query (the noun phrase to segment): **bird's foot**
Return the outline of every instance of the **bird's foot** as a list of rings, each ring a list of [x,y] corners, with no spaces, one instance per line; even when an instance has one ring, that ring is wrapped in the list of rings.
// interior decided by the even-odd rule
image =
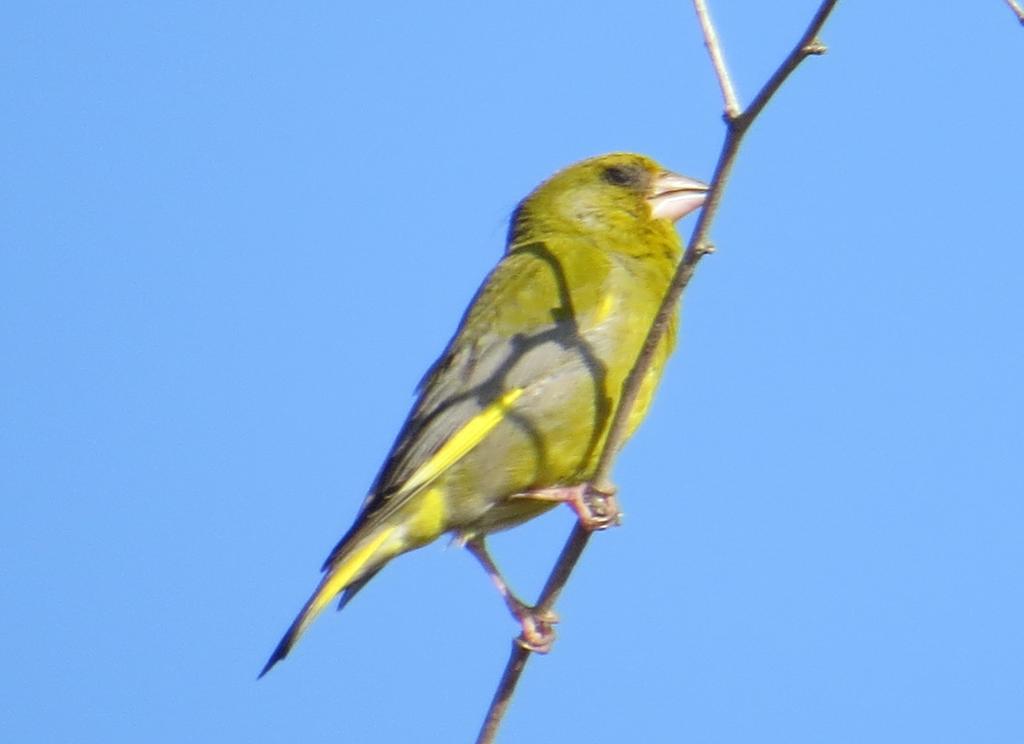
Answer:
[[[588,482],[572,486],[558,486],[530,491],[515,495],[515,498],[528,498],[567,503],[576,514],[581,525],[589,531],[603,530],[621,523],[622,514],[618,506],[615,487],[610,487],[606,490],[599,489]]]
[[[521,603],[519,607],[509,607],[520,623],[522,632],[516,639],[516,643],[523,648],[531,652],[545,654],[550,651],[556,637],[554,626],[559,620],[558,615],[550,609],[541,611]]]
[[[471,554],[479,561],[494,583],[510,613],[520,624],[522,631],[516,642],[525,649],[538,653],[548,653],[555,639],[554,624],[558,622],[558,616],[551,609],[540,610],[523,602],[511,591],[486,547],[485,538],[480,536],[458,535],[457,537]]]

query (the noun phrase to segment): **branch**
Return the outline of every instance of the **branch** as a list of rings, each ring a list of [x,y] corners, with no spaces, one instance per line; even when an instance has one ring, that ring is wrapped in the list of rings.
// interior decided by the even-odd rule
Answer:
[[[1017,17],[1020,23],[1024,26],[1024,7],[1019,3],[1015,0],[1006,0],[1007,4]]]
[[[715,28],[704,0],[693,0],[695,9],[702,31],[707,49],[721,89],[725,105],[725,115],[728,120],[736,118],[742,111],[728,71]]]
[[[706,199],[685,252],[634,365],[623,384],[622,394],[592,481],[598,489],[605,490],[612,461],[624,442],[629,413],[635,403],[641,383],[650,368],[656,350],[681,297],[702,257],[713,250],[707,238],[743,136],[768,102],[800,63],[809,56],[823,54],[827,48],[816,38],[838,0],[823,0],[804,34],[745,110],[741,110],[704,0],[693,0],[713,66],[721,87],[725,105],[726,135]],[[477,744],[492,744],[531,652],[515,641],[510,656],[477,739]],[[542,591],[536,607],[541,612],[551,609],[587,544],[591,534],[578,523],[574,527]]]

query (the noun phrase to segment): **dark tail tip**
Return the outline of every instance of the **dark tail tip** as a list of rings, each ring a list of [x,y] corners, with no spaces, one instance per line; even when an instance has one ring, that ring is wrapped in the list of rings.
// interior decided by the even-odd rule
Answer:
[[[282,639],[257,677],[259,679],[266,675],[275,664],[286,657],[290,650],[292,643],[292,633],[288,632]]]

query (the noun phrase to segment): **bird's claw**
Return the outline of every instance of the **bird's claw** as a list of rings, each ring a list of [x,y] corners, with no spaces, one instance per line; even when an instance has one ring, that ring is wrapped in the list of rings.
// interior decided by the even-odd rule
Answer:
[[[556,637],[553,625],[558,622],[558,615],[549,609],[539,613],[533,608],[524,607],[518,615],[522,630],[521,634],[516,638],[516,643],[521,647],[530,652],[545,654],[550,651]]]
[[[611,488],[607,491],[602,491],[589,484],[584,484],[577,499],[570,502],[570,506],[574,509],[582,526],[589,531],[603,530],[621,523],[622,514],[618,506],[615,489]]]
[[[581,525],[589,531],[603,530],[621,523],[622,514],[618,506],[615,487],[609,487],[605,490],[599,489],[588,482],[572,486],[557,486],[516,494],[515,498],[528,498],[566,503],[574,510]]]

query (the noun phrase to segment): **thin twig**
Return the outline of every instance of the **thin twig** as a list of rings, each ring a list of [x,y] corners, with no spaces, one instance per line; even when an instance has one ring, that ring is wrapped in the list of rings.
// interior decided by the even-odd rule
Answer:
[[[827,47],[817,38],[818,34],[838,0],[826,0],[819,8],[801,39],[779,67],[764,85],[738,119],[738,121],[744,121],[744,129],[748,127],[797,66],[809,56],[822,55],[827,51]],[[702,210],[702,216],[707,210]]]
[[[825,47],[816,38],[838,0],[823,0],[800,40],[761,89],[746,110],[741,111],[709,16],[702,0],[693,0],[721,87],[726,110],[727,132],[706,199],[685,252],[634,365],[623,384],[622,394],[593,479],[598,488],[605,490],[612,461],[625,440],[629,412],[635,403],[641,383],[650,368],[656,350],[681,296],[702,257],[712,250],[707,238],[740,144],[749,127],[792,72],[807,56],[824,53]],[[477,744],[492,744],[531,652],[515,642],[513,648],[477,740]],[[542,612],[551,609],[588,542],[590,533],[577,522],[542,591],[536,607]]]
[[[693,0],[694,7],[701,27],[707,49],[710,57],[722,92],[727,120],[735,119],[742,112],[724,57],[718,38],[717,33],[704,0]]]
[[[1005,0],[1018,19],[1021,24],[1024,25],[1024,7],[1019,3],[1015,0]]]
[[[527,662],[532,654],[516,640],[513,640],[510,656],[488,711],[487,715],[476,740],[477,744],[487,744],[493,742],[521,675]]]

